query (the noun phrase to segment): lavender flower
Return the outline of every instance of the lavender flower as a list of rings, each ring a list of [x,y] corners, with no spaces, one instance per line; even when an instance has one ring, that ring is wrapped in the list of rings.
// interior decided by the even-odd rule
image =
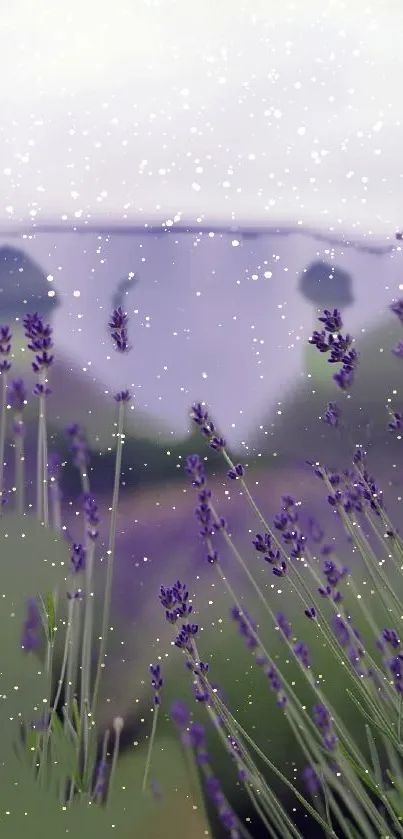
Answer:
[[[29,340],[28,347],[35,354],[35,358],[32,364],[32,368],[35,373],[46,373],[53,363],[54,357],[50,352],[53,346],[52,336],[53,330],[50,324],[45,324],[37,312],[32,315],[26,315],[23,322],[26,336]]]
[[[119,403],[122,402],[126,403],[130,401],[132,397],[130,391],[126,389],[116,393],[114,396],[115,401]]]
[[[11,347],[12,335],[9,326],[5,325],[0,325],[0,358],[2,359],[0,362],[0,372],[8,372],[11,367],[11,363],[9,360],[9,356],[11,351]]]
[[[208,411],[203,407],[201,403],[195,403],[192,407],[190,416],[193,421],[199,427],[202,434],[208,441],[211,448],[217,451],[225,450],[226,444],[225,438],[218,434],[214,424],[209,416]]]
[[[291,625],[283,613],[279,612],[276,615],[277,625],[281,632],[284,637],[288,640],[292,637]]]
[[[120,353],[127,353],[130,349],[128,341],[128,333],[127,328],[129,319],[127,313],[123,311],[122,307],[115,308],[112,313],[111,318],[108,324],[110,335],[116,350]]]
[[[109,774],[109,766],[106,760],[102,759],[98,762],[96,769],[94,789],[93,792],[93,799],[97,801],[103,798],[105,795],[107,787]]]
[[[403,416],[401,412],[393,412],[392,417],[388,424],[388,429],[391,433],[395,431],[401,430],[403,426]]]
[[[42,623],[37,600],[34,598],[30,598],[27,603],[27,615],[23,625],[21,641],[21,648],[26,652],[35,651],[41,647],[40,631]]]
[[[311,666],[311,660],[309,651],[307,645],[301,640],[294,645],[293,650],[296,657],[300,661],[304,668],[309,669]]]
[[[390,311],[397,316],[401,324],[403,325],[403,299],[399,299],[395,301],[389,306]]]
[[[341,364],[341,369],[332,377],[341,390],[349,390],[353,384],[357,367],[359,362],[359,353],[352,347],[353,339],[349,334],[341,335],[341,330],[343,326],[341,314],[336,308],[332,312],[325,310],[319,321],[324,324],[324,328],[321,332],[315,331],[309,341],[309,343],[316,347],[319,352],[331,354],[328,360],[330,364]],[[329,421],[331,425],[338,419],[332,411],[325,414],[325,421]]]
[[[321,783],[316,771],[313,766],[307,765],[302,772],[303,781],[306,788],[308,792],[311,796],[315,796],[321,789]]]
[[[231,616],[236,623],[238,627],[240,635],[243,637],[247,645],[251,649],[256,649],[258,645],[255,632],[256,628],[256,624],[246,614],[245,617],[236,606],[233,606],[230,611]]]
[[[98,512],[98,505],[94,498],[86,492],[83,497],[83,510],[87,525],[87,534],[92,541],[97,538],[99,534],[99,528],[100,520]]]
[[[69,448],[73,455],[73,464],[79,469],[86,470],[89,464],[89,455],[87,442],[85,440],[83,431],[77,423],[69,425],[66,429],[66,433],[71,442]]]
[[[190,720],[190,713],[187,705],[181,700],[177,700],[171,705],[170,714],[172,719],[180,730],[183,731],[188,727]]]
[[[206,790],[209,797],[216,809],[221,822],[231,836],[231,839],[241,839],[241,833],[238,829],[238,820],[230,807],[226,798],[223,792],[218,778],[211,773],[210,766],[210,757],[207,750],[206,735],[205,727],[201,724],[192,722],[185,737],[182,734],[182,742],[190,747],[194,752],[197,763],[201,766],[204,772],[205,784]]]
[[[238,463],[239,464],[236,464],[234,469],[230,469],[227,473],[227,477],[228,477],[233,480],[236,480],[244,476],[244,468],[242,464]]]
[[[200,488],[204,487],[206,483],[206,479],[204,465],[200,458],[198,454],[194,454],[187,457],[185,467],[185,471],[192,479],[192,486],[196,488]]]
[[[152,687],[154,690],[154,703],[156,706],[160,706],[160,691],[163,685],[163,680],[161,674],[161,669],[159,664],[150,664],[150,672],[152,677],[151,682]]]
[[[403,358],[403,341],[399,341],[397,345],[392,349],[392,353],[398,358]]]
[[[340,424],[340,420],[341,414],[340,410],[335,402],[329,402],[327,405],[326,411],[323,417],[324,423],[334,428],[339,428]]]
[[[85,568],[86,555],[86,551],[84,547],[81,543],[73,543],[72,548],[71,556],[70,556],[73,573],[76,574],[82,572]]]
[[[335,333],[339,332],[343,327],[343,325],[340,311],[338,309],[334,308],[332,313],[330,310],[325,309],[323,315],[318,319],[323,325],[325,332],[330,333]]]
[[[9,403],[12,410],[17,413],[21,413],[24,409],[26,404],[27,392],[23,381],[20,377],[12,380],[8,386],[8,393]]]

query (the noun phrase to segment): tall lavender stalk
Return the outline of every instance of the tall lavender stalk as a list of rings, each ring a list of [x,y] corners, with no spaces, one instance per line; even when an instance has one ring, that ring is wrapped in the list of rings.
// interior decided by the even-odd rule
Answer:
[[[37,513],[39,521],[44,522],[47,527],[49,523],[48,492],[48,465],[47,442],[46,411],[46,398],[52,392],[48,384],[48,372],[53,363],[54,357],[50,352],[53,347],[52,334],[53,330],[50,324],[45,324],[38,313],[26,315],[23,322],[26,336],[29,340],[28,347],[36,356],[32,364],[32,369],[38,376],[39,381],[35,386],[33,392],[39,399],[38,435],[37,454]]]
[[[107,644],[114,564],[119,494],[124,436],[124,429],[125,409],[127,404],[131,399],[131,394],[127,389],[115,394],[115,400],[118,405],[117,436],[117,443],[111,515],[107,556],[107,565],[105,589],[101,635],[98,663],[93,694],[92,711],[95,717],[101,675],[104,665],[104,661]],[[127,328],[128,322],[128,314],[120,307],[113,310],[111,319],[108,324],[111,338],[116,351],[121,354],[125,354],[130,351]]]
[[[23,380],[19,378],[11,381],[8,390],[8,397],[10,406],[13,413],[13,420],[12,427],[14,439],[15,453],[15,481],[17,501],[17,513],[22,514],[25,508],[25,491],[24,468],[24,444],[25,426],[23,420],[23,414],[26,404],[27,392]]]
[[[6,420],[7,390],[8,373],[11,368],[10,356],[12,335],[10,329],[6,324],[0,327],[0,375],[1,379],[0,424],[0,517],[2,514],[5,498],[4,497],[4,465],[5,452]]]

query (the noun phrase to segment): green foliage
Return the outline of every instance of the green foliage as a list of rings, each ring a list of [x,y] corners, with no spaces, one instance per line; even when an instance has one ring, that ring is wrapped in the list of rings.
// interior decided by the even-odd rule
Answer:
[[[19,733],[18,722],[33,720],[41,716],[47,691],[46,678],[43,666],[36,656],[25,653],[21,648],[22,627],[26,618],[28,599],[42,594],[50,603],[65,586],[64,582],[69,561],[67,544],[60,535],[42,526],[31,515],[21,516],[14,513],[7,513],[0,518],[1,591],[0,604],[0,637],[4,640],[0,646],[0,667],[2,675],[2,701],[0,705],[0,731],[3,751],[6,743],[10,746]],[[45,634],[43,634],[42,664],[45,652]],[[62,620],[62,612],[58,605],[59,619]]]

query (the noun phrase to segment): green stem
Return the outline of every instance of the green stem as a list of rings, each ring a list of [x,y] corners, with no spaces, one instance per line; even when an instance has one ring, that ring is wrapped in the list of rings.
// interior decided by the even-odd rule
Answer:
[[[81,663],[81,707],[80,712],[84,743],[84,776],[86,776],[88,768],[89,736],[89,728],[88,711],[90,707],[91,648],[92,640],[93,618],[93,593],[92,589],[93,579],[93,569],[95,545],[93,540],[88,540],[88,546],[86,560],[86,570],[84,621]]]
[[[120,742],[120,736],[123,726],[123,719],[120,717],[116,717],[114,720],[113,725],[115,733],[115,737],[112,761],[108,784],[108,795],[106,804],[108,805],[112,794],[114,777],[116,772],[117,763],[119,754]]]
[[[2,371],[0,375],[1,377],[1,396],[0,419],[0,517],[2,516],[4,496],[4,467],[5,445],[6,423],[7,386],[8,378],[7,371]]]
[[[15,422],[19,424],[20,428],[20,433],[15,434],[15,468],[16,478],[17,512],[22,515],[25,507],[25,496],[24,473],[24,444],[22,424],[21,418],[16,415],[15,418]]]
[[[115,546],[116,538],[119,491],[122,458],[124,418],[125,410],[125,401],[119,402],[116,457],[112,505],[109,538],[107,557],[107,568],[105,588],[105,594],[102,623],[99,655],[94,690],[92,704],[92,713],[95,719],[96,707],[102,671],[105,665],[104,660],[107,644],[109,615],[110,611],[113,573]]]
[[[147,755],[146,762],[143,779],[142,788],[142,792],[145,793],[150,768],[151,764],[152,752],[155,740],[158,718],[159,706],[154,704],[154,711],[153,718],[152,727]]]

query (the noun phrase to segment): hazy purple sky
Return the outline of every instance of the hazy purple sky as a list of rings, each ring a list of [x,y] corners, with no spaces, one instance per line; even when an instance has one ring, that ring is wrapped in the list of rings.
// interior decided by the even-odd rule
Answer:
[[[319,257],[352,272],[356,300],[348,313],[348,328],[360,331],[379,319],[402,282],[401,251],[378,256],[315,239],[307,228],[351,234],[353,239],[393,243],[395,230],[403,225],[402,190],[403,107],[401,97],[403,9],[402,0],[355,0],[219,0],[115,0],[51,0],[14,0],[0,16],[0,214],[1,244],[17,244],[39,263],[64,300],[56,318],[58,346],[99,379],[100,388],[132,384],[138,406],[150,412],[165,431],[185,432],[189,404],[195,397],[207,400],[233,442],[248,439],[270,407],[275,411],[286,390],[304,375],[304,349],[313,325],[313,308],[297,293],[300,273]],[[131,222],[205,223],[204,235],[121,236],[58,234],[35,234],[19,241],[6,236],[23,223],[61,222],[81,225],[101,217],[109,224]],[[128,301],[134,350],[125,362],[108,357],[105,327],[113,289],[132,270],[140,280]],[[215,218],[228,226],[235,221],[266,225],[286,224],[302,231],[286,237],[272,235],[238,242],[237,235],[209,235],[208,226]]]
[[[188,426],[188,407],[194,399],[206,400],[232,442],[240,443],[253,435],[270,408],[275,412],[288,389],[299,382],[306,372],[304,361],[308,339],[316,323],[314,307],[299,293],[300,274],[318,258],[351,273],[354,302],[345,313],[348,329],[359,339],[361,332],[388,316],[388,303],[403,292],[402,249],[379,254],[318,239],[312,234],[266,235],[249,239],[233,233],[211,235],[208,231],[197,234],[162,233],[159,237],[139,232],[129,235],[43,233],[31,238],[0,237],[0,245],[7,243],[23,248],[47,272],[49,289],[56,288],[64,303],[55,313],[55,332],[58,352],[66,353],[99,380],[99,388],[132,386],[136,405],[150,413],[164,432],[184,433]],[[130,329],[133,350],[125,359],[113,354],[105,331],[113,293],[118,282],[131,271],[139,278],[125,304],[131,316]]]
[[[385,237],[401,226],[403,119],[401,95],[403,10],[402,0],[269,0],[205,0],[201,3],[186,0],[54,0],[12,0],[0,14],[0,95],[2,115],[0,133],[0,219],[3,224],[65,216],[80,221],[96,216],[143,221],[153,218],[177,220],[213,219],[305,223]]]

